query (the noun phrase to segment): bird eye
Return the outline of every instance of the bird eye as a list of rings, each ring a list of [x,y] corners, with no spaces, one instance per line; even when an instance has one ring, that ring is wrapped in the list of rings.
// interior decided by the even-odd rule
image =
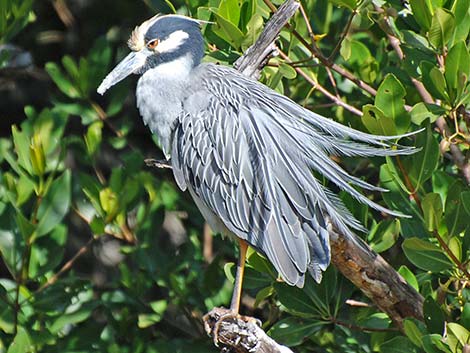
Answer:
[[[156,48],[159,43],[159,40],[158,39],[154,39],[150,41],[147,44],[147,48],[152,50]]]

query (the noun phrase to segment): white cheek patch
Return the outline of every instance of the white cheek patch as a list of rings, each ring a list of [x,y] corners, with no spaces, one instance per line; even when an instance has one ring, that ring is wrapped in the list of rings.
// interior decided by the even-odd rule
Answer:
[[[179,30],[170,34],[168,38],[158,44],[156,51],[160,53],[165,53],[172,52],[179,48],[187,39],[189,36],[187,32],[180,30]]]

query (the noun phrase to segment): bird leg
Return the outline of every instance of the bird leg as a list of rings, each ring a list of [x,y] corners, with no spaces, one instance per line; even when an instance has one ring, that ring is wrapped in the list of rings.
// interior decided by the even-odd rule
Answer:
[[[239,251],[240,251],[238,259],[236,274],[231,302],[230,306],[230,310],[235,314],[239,313],[240,304],[242,291],[242,285],[245,265],[246,257],[248,246],[247,242],[239,238]]]
[[[230,307],[224,314],[221,314],[213,326],[212,333],[214,344],[218,347],[219,335],[219,331],[222,324],[225,320],[230,319],[240,319],[246,322],[254,322],[256,325],[261,326],[261,322],[257,319],[250,317],[243,316],[239,315],[239,311],[242,291],[242,286],[247,250],[249,245],[243,240],[239,238],[239,247],[240,251],[237,264],[237,269],[234,283],[234,287]]]

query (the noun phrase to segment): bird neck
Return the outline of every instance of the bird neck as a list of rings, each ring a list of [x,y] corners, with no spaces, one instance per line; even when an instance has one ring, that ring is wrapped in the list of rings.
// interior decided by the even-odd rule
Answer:
[[[167,83],[178,81],[183,81],[187,80],[193,68],[200,63],[195,64],[191,55],[188,52],[187,54],[173,59],[168,61],[163,61],[156,66],[148,70],[142,75],[142,79],[149,79],[155,82],[170,81]]]

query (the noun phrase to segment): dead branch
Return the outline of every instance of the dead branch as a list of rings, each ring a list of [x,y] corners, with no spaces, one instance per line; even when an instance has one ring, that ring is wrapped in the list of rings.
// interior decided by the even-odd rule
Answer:
[[[257,320],[250,317],[237,316],[233,316],[229,309],[221,308],[215,308],[203,317],[204,325],[207,334],[213,337],[216,331],[217,336],[215,340],[216,345],[222,347],[222,352],[241,353],[293,353],[287,346],[280,345],[267,335],[257,324]]]

